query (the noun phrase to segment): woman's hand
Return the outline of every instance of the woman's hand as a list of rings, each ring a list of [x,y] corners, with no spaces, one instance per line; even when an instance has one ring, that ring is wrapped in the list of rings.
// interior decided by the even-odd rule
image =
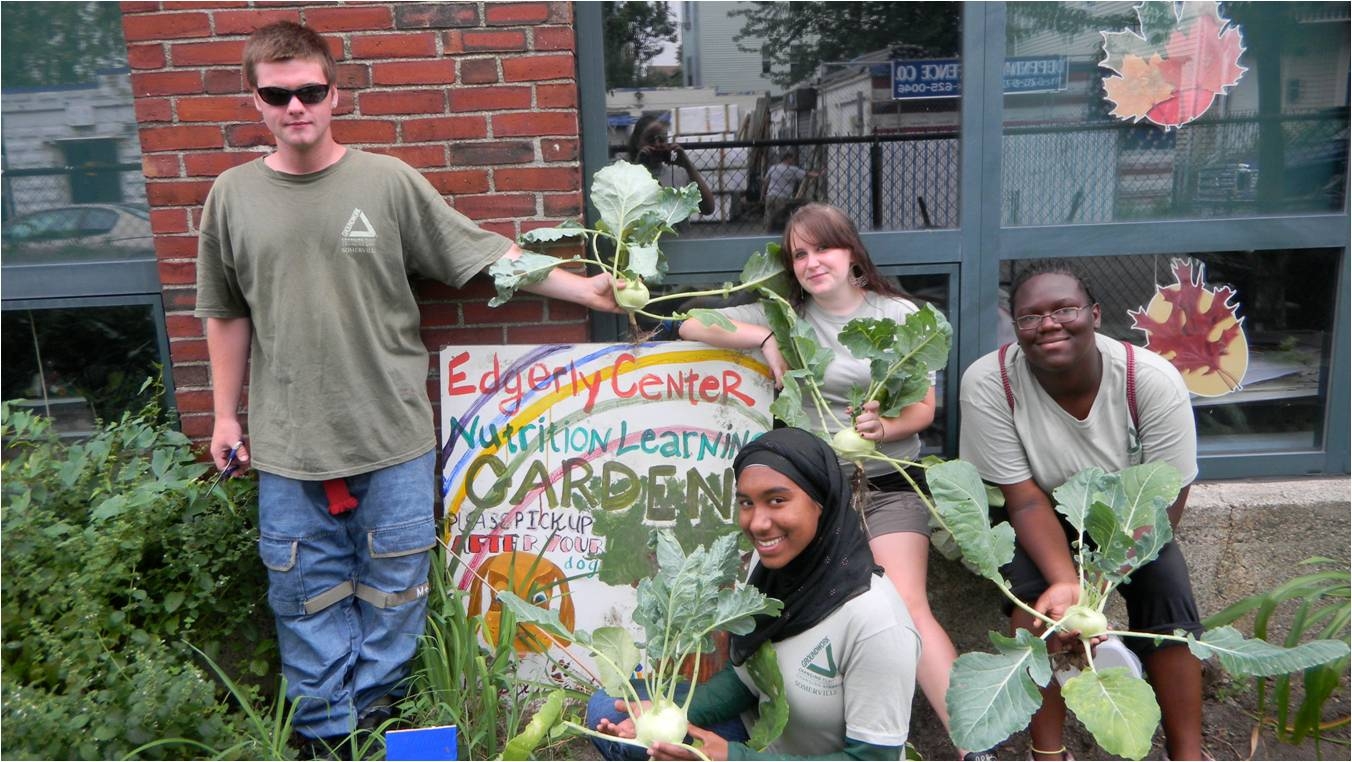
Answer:
[[[636,731],[632,717],[628,717],[619,723],[615,723],[604,717],[598,721],[596,728],[598,732],[622,738],[631,739],[636,738]],[[617,712],[628,714],[628,706],[624,700],[618,699],[614,702],[614,707]],[[650,705],[651,701],[643,700],[636,705],[637,714],[642,714]]]
[[[783,378],[790,368],[781,353],[776,339],[772,333],[764,342],[761,349],[766,361],[772,372],[777,390],[783,388]]]
[[[862,438],[876,443],[883,441],[886,433],[886,428],[883,420],[879,414],[880,402],[874,400],[864,404],[859,416],[855,419],[854,426],[856,431]],[[848,413],[853,411],[847,408]]]
[[[703,754],[710,760],[728,760],[728,743],[725,739],[713,732],[691,725],[688,729],[688,733],[692,737]],[[700,758],[690,751],[677,745],[657,742],[648,750],[652,759],[661,760],[696,760]]]
[[[1034,604],[1035,609],[1054,620],[1061,620],[1069,608],[1079,602],[1081,590],[1077,582],[1051,583]],[[1071,650],[1077,647],[1079,642],[1078,635],[1069,632],[1059,631],[1053,638],[1056,642],[1055,646],[1049,642],[1049,650]],[[1046,623],[1037,619],[1038,634],[1047,627]]]

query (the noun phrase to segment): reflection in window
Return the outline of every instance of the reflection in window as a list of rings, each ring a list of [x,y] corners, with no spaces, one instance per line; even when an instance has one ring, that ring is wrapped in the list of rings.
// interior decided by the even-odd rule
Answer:
[[[92,430],[95,419],[116,420],[123,412],[140,408],[146,398],[137,394],[147,378],[160,376],[158,341],[152,309],[142,305],[5,311],[2,326],[4,363],[0,376],[0,396],[6,401],[53,417],[56,429],[64,435],[80,436]]]
[[[1114,104],[1105,90],[1105,31],[1142,30],[1135,3],[1013,3],[1008,4],[1007,63],[1027,56],[1064,59],[1069,78],[1061,91],[1019,92],[1006,82],[1002,220],[1005,226],[1108,222],[1129,219],[1232,217],[1267,213],[1342,211],[1345,195],[1348,144],[1347,68],[1328,64],[1348,60],[1347,3],[1230,3],[1222,6],[1245,49],[1238,59],[1238,84],[1225,88],[1196,119],[1173,129],[1124,120],[1110,112],[1148,113],[1149,103]],[[1146,38],[1132,63],[1149,68],[1151,45],[1174,60],[1184,60],[1169,18],[1147,20]],[[1206,80],[1209,71],[1223,66],[1218,52],[1199,65],[1192,81]],[[1158,98],[1173,94],[1174,86],[1160,79]],[[1190,8],[1210,8],[1210,3],[1187,3]]]
[[[611,159],[627,156],[634,128],[645,117],[661,119],[671,142],[682,150],[665,150],[666,161],[654,161],[649,169],[664,183],[703,182],[714,198],[714,211],[696,216],[681,234],[685,238],[777,233],[795,205],[821,200],[844,208],[864,230],[943,228],[957,226],[958,150],[961,4],[955,3],[730,3],[716,2],[638,3],[603,3],[606,54],[631,62],[633,51],[642,52],[632,69],[642,72],[641,81],[607,64],[607,109]],[[685,87],[656,87],[654,77],[668,72]],[[613,21],[621,15],[644,22],[622,26]],[[775,170],[786,158],[799,171]],[[637,36],[654,43],[646,46],[634,41]]]
[[[1080,258],[1072,266],[1086,276],[1102,311],[1101,333],[1141,346],[1147,344],[1147,333],[1136,326],[1147,322],[1128,314],[1148,308],[1146,317],[1170,325],[1150,335],[1150,345],[1181,368],[1193,394],[1201,452],[1213,453],[1317,448],[1322,445],[1339,256],[1338,250],[1207,253],[1186,257],[1150,255]],[[1177,298],[1180,273],[1198,278],[1196,302]],[[1002,263],[1002,283],[1006,288],[1022,263]],[[1230,314],[1240,321],[1237,339],[1225,335]],[[1225,343],[1222,351],[1215,351],[1218,340]],[[1225,299],[1227,287],[1234,294]]]

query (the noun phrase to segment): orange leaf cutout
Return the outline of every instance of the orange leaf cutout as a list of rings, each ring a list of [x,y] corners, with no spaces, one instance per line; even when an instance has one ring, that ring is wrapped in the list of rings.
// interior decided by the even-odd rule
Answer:
[[[1229,303],[1236,293],[1227,286],[1211,289],[1203,281],[1204,266],[1191,260],[1173,260],[1171,268],[1176,280],[1174,284],[1157,288],[1156,294],[1145,308],[1127,313],[1133,318],[1133,328],[1147,334],[1146,347],[1169,360],[1180,372],[1191,391],[1202,396],[1219,396],[1238,389],[1248,366],[1248,345],[1242,327],[1243,319],[1237,315],[1238,305]]]
[[[1104,81],[1106,97],[1116,105],[1111,114],[1118,117],[1138,121],[1146,117],[1152,108],[1171,97],[1176,88],[1167,80],[1160,68],[1162,57],[1155,53],[1148,61],[1127,53],[1123,58],[1123,77],[1113,77]]]

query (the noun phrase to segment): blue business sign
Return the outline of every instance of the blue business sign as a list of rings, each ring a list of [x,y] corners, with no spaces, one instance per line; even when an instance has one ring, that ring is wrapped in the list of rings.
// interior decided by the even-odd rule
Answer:
[[[961,96],[961,62],[957,59],[930,59],[926,60],[898,60],[892,62],[892,87],[894,100],[907,99],[955,97]],[[1068,72],[1066,57],[1018,57],[1005,59],[1003,77],[1004,94],[1012,94],[1059,91],[1066,88]]]

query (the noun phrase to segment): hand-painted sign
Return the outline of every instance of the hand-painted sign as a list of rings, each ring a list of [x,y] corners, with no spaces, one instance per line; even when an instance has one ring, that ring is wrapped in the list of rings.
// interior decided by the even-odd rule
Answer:
[[[899,60],[891,62],[893,100],[910,99],[956,97],[961,96],[961,64],[959,59],[931,59],[927,60]],[[1068,66],[1064,56],[1048,57],[1017,57],[1005,59],[1003,75],[1004,94],[1014,94],[1057,91],[1066,89]]]
[[[567,626],[585,629],[628,621],[634,600],[631,584],[651,573],[645,545],[652,527],[674,527],[686,547],[737,530],[731,462],[742,446],[771,427],[772,380],[765,365],[748,354],[689,342],[461,347],[441,351],[442,493],[456,552],[468,567],[457,581],[493,633],[498,617],[494,591],[506,589],[558,613]],[[518,650],[538,650],[528,635],[517,640]]]

